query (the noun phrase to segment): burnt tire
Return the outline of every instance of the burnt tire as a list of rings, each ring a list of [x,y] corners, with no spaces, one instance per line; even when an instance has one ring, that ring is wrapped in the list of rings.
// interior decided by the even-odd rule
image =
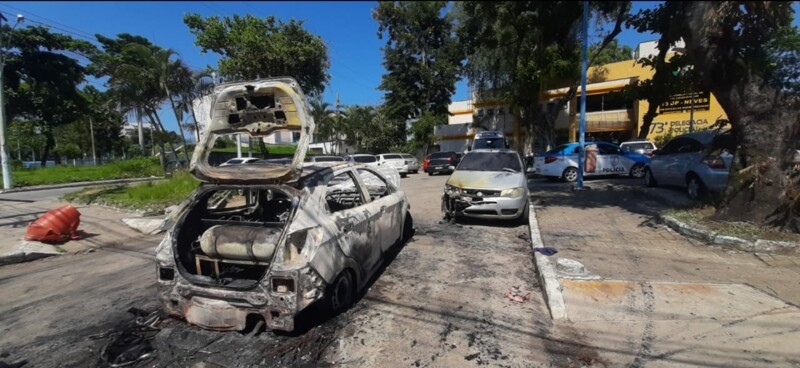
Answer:
[[[350,270],[344,270],[337,277],[332,284],[328,285],[326,289],[326,296],[325,298],[327,307],[332,313],[337,314],[346,310],[352,306],[355,296],[355,281]]]
[[[407,213],[406,216],[403,227],[402,239],[400,241],[405,242],[409,240],[414,236],[415,232],[413,221],[413,219],[410,213]]]

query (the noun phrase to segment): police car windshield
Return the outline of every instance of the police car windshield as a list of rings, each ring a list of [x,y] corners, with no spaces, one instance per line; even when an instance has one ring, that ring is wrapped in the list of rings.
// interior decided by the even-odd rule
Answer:
[[[510,152],[471,152],[464,157],[456,170],[477,171],[506,171],[521,172],[521,167],[519,157],[516,153]]]
[[[474,141],[473,149],[500,149],[505,148],[503,138],[479,138]]]

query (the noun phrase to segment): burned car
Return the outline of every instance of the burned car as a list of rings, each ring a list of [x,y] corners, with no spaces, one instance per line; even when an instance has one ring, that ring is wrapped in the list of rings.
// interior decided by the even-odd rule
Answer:
[[[227,84],[216,87],[210,123],[191,160],[190,171],[202,183],[166,221],[166,234],[156,250],[158,296],[167,313],[203,328],[222,331],[239,331],[262,320],[272,330],[293,331],[296,314],[315,303],[323,303],[334,312],[345,310],[376,271],[391,248],[413,236],[413,224],[406,195],[398,188],[399,177],[384,174],[380,169],[344,162],[302,163],[314,125],[302,92],[292,78],[281,78]],[[295,156],[290,165],[263,163],[255,165],[210,166],[207,158],[218,136],[234,133],[260,137],[279,129],[300,130],[301,136]]]

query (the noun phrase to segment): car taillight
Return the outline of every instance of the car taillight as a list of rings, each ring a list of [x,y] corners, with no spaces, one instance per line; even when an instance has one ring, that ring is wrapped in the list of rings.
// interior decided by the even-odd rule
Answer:
[[[726,169],[726,166],[724,162],[720,156],[715,154],[712,154],[707,156],[701,160],[702,163],[707,165],[709,168],[716,169]]]
[[[452,157],[448,157],[447,160],[448,162],[452,162]]]
[[[558,159],[557,158],[553,156],[547,156],[546,158],[545,156],[544,163],[546,164],[554,162]]]

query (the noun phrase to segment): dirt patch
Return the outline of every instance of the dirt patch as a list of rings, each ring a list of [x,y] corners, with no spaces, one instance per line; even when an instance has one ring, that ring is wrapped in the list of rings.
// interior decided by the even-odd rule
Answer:
[[[722,235],[731,236],[753,241],[760,239],[765,240],[800,242],[800,234],[746,222],[724,221],[715,220],[716,210],[712,207],[705,207],[701,208],[677,210],[673,209],[662,211],[663,215],[670,216],[675,218],[685,223],[702,227],[717,232]]]

